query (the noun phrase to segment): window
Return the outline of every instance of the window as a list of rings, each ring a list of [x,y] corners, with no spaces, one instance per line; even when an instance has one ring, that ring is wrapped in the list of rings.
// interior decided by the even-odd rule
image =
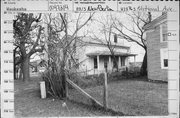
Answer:
[[[94,67],[95,69],[98,68],[97,61],[97,57],[94,57]]]
[[[168,67],[168,49],[166,48],[164,48],[160,50],[161,62],[161,69],[167,69]]]
[[[160,41],[163,42],[167,41],[168,39],[167,35],[168,37],[167,32],[167,24],[164,23],[160,25]]]
[[[114,42],[117,43],[117,34],[115,34],[114,37]]]
[[[125,57],[121,57],[121,66],[125,66]]]
[[[164,59],[163,61],[164,63],[164,67],[168,67],[168,59]]]
[[[165,33],[166,34],[161,34],[163,35],[162,39],[163,41],[167,41],[167,34]]]

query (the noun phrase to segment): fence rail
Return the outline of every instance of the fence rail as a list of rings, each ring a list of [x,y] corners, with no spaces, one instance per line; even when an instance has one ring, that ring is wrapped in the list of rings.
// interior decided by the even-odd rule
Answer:
[[[82,89],[69,79],[67,77],[66,79],[67,83],[68,83],[81,93],[83,95],[89,99],[90,99],[93,105],[97,105],[103,107],[103,105],[96,100],[96,99],[91,96],[86,92]]]

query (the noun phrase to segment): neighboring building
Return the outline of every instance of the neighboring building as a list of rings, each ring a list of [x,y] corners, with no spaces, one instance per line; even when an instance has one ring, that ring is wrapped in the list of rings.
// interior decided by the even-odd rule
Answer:
[[[130,66],[129,65],[129,56],[134,56],[135,59],[136,54],[131,54],[130,51],[130,47],[123,45],[119,40],[115,39],[114,38],[112,42],[111,40],[112,45],[109,47],[114,48],[114,54],[117,61],[117,63],[113,62],[113,59],[112,54],[106,44],[107,43],[99,43],[95,41],[89,40],[91,39],[87,37],[83,40],[85,41],[85,46],[78,48],[77,46],[76,51],[76,59],[79,64],[77,68],[78,68],[79,73],[85,74],[86,75],[99,74],[104,72],[106,67],[107,69],[107,71],[110,72],[115,71],[115,68],[118,67],[118,69],[122,69],[122,67]],[[69,61],[69,65],[71,65],[71,61]]]
[[[158,80],[167,81],[168,77],[167,75],[168,73],[168,50],[167,33],[167,14],[165,13],[163,14],[148,24],[144,26],[144,29],[148,31],[146,31],[147,49],[147,65],[148,75],[148,79],[154,80]]]
[[[45,65],[43,64],[43,60],[39,59],[41,60],[37,60],[30,62],[29,66],[30,64],[30,73],[44,72],[45,70]]]

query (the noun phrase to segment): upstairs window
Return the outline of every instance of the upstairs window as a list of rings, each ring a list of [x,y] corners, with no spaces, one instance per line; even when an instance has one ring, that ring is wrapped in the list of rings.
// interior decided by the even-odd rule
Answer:
[[[114,43],[117,43],[117,34],[115,34],[114,37]]]
[[[163,34],[162,35],[162,41],[167,41],[167,34],[165,33]]]
[[[164,23],[160,25],[160,41],[162,42],[166,42],[168,39],[167,35],[168,37],[167,32],[167,25],[168,24]]]
[[[161,63],[161,69],[168,69],[168,49],[167,48],[163,48],[161,49],[160,49]]]

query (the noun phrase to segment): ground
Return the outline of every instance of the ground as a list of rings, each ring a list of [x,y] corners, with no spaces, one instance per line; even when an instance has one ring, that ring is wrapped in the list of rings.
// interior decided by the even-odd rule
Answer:
[[[115,114],[116,113],[110,112],[105,112],[105,111],[101,109],[97,109],[90,106],[79,103],[78,103],[71,101],[66,101],[66,106],[63,106],[64,100],[54,99],[51,97],[52,98],[42,99],[40,98],[39,83],[39,79],[35,77],[32,79],[36,79],[34,82],[34,80],[27,83],[25,83],[21,81],[16,80],[15,83],[15,116],[18,117],[34,117],[39,116],[37,117],[41,117],[64,116],[111,116]]]
[[[114,82],[108,84],[108,107],[114,110],[115,111],[120,111],[125,114],[130,115],[142,116],[161,115],[168,115],[168,98],[167,87],[167,83],[154,83],[146,81],[138,80],[123,80]],[[94,87],[86,89],[86,93],[87,92],[94,97],[103,104],[103,87],[101,86],[96,86],[98,87]],[[80,95],[76,95],[72,97],[77,101],[78,101]],[[76,92],[76,94],[80,94],[78,93]]]
[[[25,117],[29,116],[37,116],[41,117],[45,116],[49,117],[54,116],[104,116],[119,115],[117,116],[124,115],[138,115],[142,116],[153,115],[168,115],[168,102],[167,83],[156,83],[145,81],[135,79],[131,80],[121,80],[109,83],[108,84],[108,108],[113,109],[106,112],[102,109],[98,109],[90,106],[91,104],[80,94],[76,90],[70,89],[69,96],[70,100],[66,100],[66,105],[63,106],[64,100],[54,99],[52,97],[45,99],[40,99],[40,94],[38,80],[35,76],[32,80],[36,79],[38,81],[32,81],[28,83],[24,83],[20,81],[15,81],[15,116],[21,116]],[[95,98],[102,103],[103,89],[102,85],[94,87],[87,88],[84,90]]]

